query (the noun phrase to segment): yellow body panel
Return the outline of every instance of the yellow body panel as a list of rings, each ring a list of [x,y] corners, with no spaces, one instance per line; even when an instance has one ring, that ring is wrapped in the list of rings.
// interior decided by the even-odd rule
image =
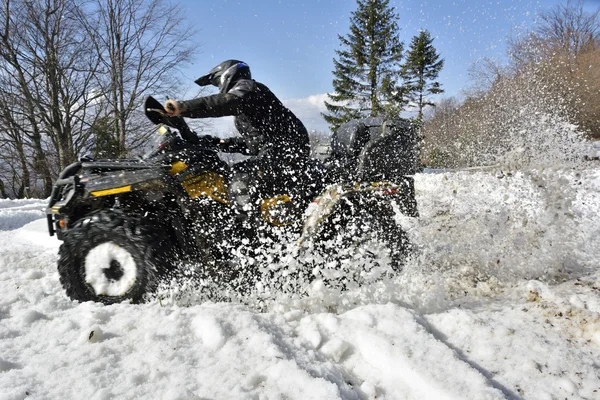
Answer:
[[[109,189],[90,192],[93,196],[98,197],[116,194],[125,193],[131,191],[131,185],[120,187]]]
[[[182,184],[189,196],[193,199],[197,198],[201,196],[205,196],[224,204],[229,204],[228,195],[228,189],[225,183],[223,176],[217,173],[208,171],[198,175],[191,175],[186,177]]]
[[[178,161],[173,163],[170,170],[169,169],[169,173],[173,175],[183,171],[188,168],[188,165],[185,163],[181,161]]]
[[[273,214],[272,212],[276,206],[291,202],[292,200],[290,196],[286,194],[284,194],[261,200],[261,206],[260,204],[261,214],[262,218],[266,221],[276,226],[281,226],[288,225],[292,222],[287,222],[283,221]]]

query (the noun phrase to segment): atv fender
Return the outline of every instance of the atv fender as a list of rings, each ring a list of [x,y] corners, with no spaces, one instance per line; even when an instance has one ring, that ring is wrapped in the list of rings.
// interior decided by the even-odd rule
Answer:
[[[418,217],[418,213],[414,189],[414,178],[405,176],[404,179],[396,183],[384,182],[355,183],[347,184],[337,184],[330,186],[307,207],[305,221],[299,243],[300,245],[318,235],[325,221],[333,217],[341,202],[345,202],[351,205],[360,206],[365,203],[364,200],[375,200],[379,202],[396,202],[403,213],[410,217]]]
[[[162,183],[166,174],[166,166],[150,166],[152,167],[141,168],[137,170],[129,170],[119,171],[109,175],[97,175],[84,178],[80,181],[84,186],[86,197],[90,196],[99,197],[127,192],[135,190],[139,187],[147,188],[149,184],[159,188],[163,186]]]

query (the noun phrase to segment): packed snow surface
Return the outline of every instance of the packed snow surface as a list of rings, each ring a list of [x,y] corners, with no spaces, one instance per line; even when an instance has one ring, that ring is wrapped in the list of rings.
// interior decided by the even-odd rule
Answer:
[[[258,307],[252,304],[198,302],[185,305],[164,299],[140,305],[83,303],[69,301],[61,287],[56,269],[58,240],[47,235],[42,201],[0,201],[0,399],[441,399],[600,399],[600,167],[592,163],[578,167],[520,171],[482,170],[416,175],[416,186],[420,215],[416,221],[397,215],[397,223],[405,228],[414,246],[413,257],[398,276],[342,293],[314,285],[307,296],[289,297],[283,293]]]

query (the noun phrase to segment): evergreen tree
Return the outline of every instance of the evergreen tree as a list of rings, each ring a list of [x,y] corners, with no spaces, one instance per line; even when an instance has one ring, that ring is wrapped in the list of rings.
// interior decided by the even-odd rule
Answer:
[[[90,128],[90,136],[94,138],[95,144],[92,155],[96,158],[117,158],[119,155],[119,142],[114,133],[114,125],[109,115],[97,119]]]
[[[397,86],[400,79],[400,61],[402,57],[403,45],[399,38],[398,16],[394,8],[389,6],[389,0],[357,0],[358,8],[351,15],[350,33],[346,36],[339,35],[341,49],[336,51],[338,58],[334,60],[333,83],[334,93],[327,96],[332,102],[324,102],[329,113],[323,115],[333,130],[343,123],[355,118],[369,116],[392,115],[397,116],[403,107],[402,90]]]
[[[423,115],[423,108],[428,105],[435,105],[426,99],[428,96],[445,92],[441,88],[439,82],[435,81],[444,65],[444,59],[440,60],[440,56],[432,45],[433,39],[428,31],[424,30],[412,39],[402,71],[406,93],[409,99],[417,104],[419,112],[415,122],[419,125],[422,123]]]

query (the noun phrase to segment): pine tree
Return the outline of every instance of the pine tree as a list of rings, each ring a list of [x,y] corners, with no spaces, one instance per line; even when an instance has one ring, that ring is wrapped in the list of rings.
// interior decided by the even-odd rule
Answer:
[[[333,83],[334,93],[327,95],[332,103],[324,102],[329,113],[323,115],[333,131],[343,123],[355,118],[370,116],[392,115],[397,116],[401,111],[403,104],[402,90],[397,86],[400,79],[400,61],[402,57],[403,45],[399,38],[398,16],[394,8],[389,6],[389,0],[357,0],[358,8],[351,15],[350,33],[346,36],[338,36],[341,43],[341,49],[336,51],[338,58],[334,60]]]
[[[119,155],[119,143],[118,138],[115,137],[114,132],[114,125],[111,120],[110,116],[105,116],[97,119],[90,127],[90,137],[94,138],[95,144],[92,155],[96,158],[117,158]]]
[[[440,60],[440,56],[432,45],[433,39],[428,31],[424,30],[412,39],[402,71],[406,93],[409,99],[417,104],[418,108],[418,115],[415,122],[419,125],[422,123],[424,107],[428,105],[435,105],[427,100],[428,96],[445,92],[440,86],[439,82],[435,81],[444,65],[444,59]]]

